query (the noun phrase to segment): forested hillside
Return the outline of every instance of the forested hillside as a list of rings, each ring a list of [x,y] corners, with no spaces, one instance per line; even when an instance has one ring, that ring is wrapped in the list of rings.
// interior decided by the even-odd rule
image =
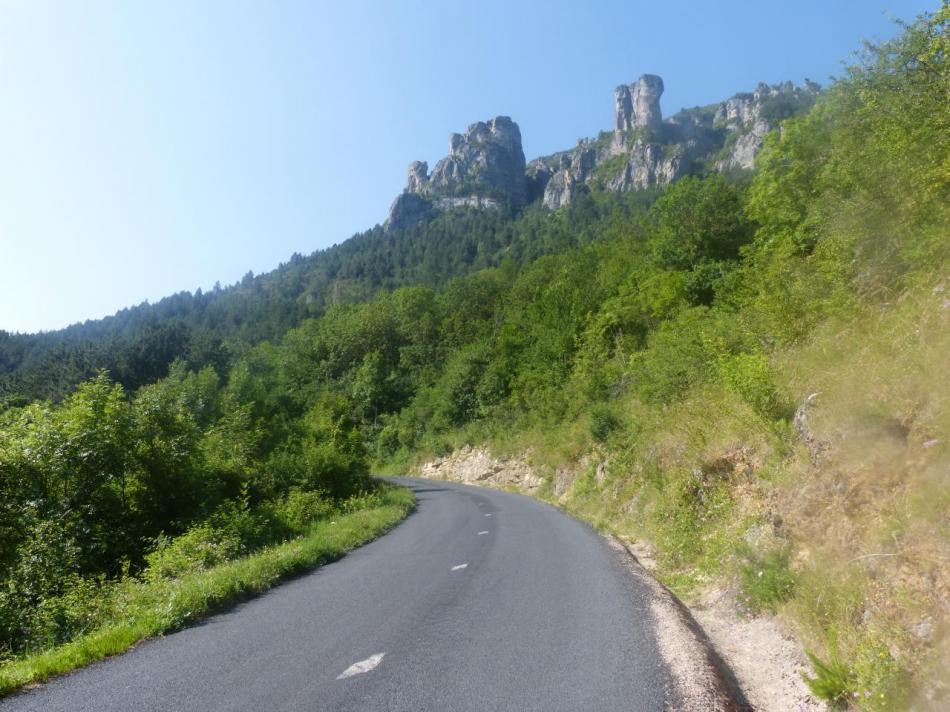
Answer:
[[[289,535],[368,486],[364,477],[371,467],[396,471],[466,444],[487,444],[499,451],[526,452],[549,478],[546,493],[590,520],[654,544],[664,580],[685,597],[714,581],[729,580],[750,612],[779,612],[815,656],[814,693],[829,700],[866,709],[938,708],[947,661],[950,537],[948,385],[950,257],[950,8],[946,4],[882,46],[869,47],[807,114],[787,119],[768,135],[753,172],[698,172],[656,189],[616,193],[587,190],[556,212],[533,203],[517,213],[456,209],[403,230],[375,228],[338,246],[218,292],[174,297],[46,336],[0,335],[0,395],[7,400],[0,424],[0,648],[13,657],[70,639],[97,621],[98,587],[125,577],[156,577],[178,565],[173,557],[224,559]],[[580,466],[567,494],[554,491],[554,469],[581,462],[607,462],[606,475]]]
[[[207,292],[183,293],[120,311],[116,315],[51,332],[36,334],[10,334],[0,330],[0,402],[23,403],[38,399],[60,400],[74,387],[103,369],[131,391],[166,375],[172,362],[178,358],[194,369],[212,364],[222,375],[243,347],[280,338],[287,330],[323,313],[329,305],[364,301],[381,291],[411,285],[437,286],[472,271],[511,261],[520,266],[536,258],[597,237],[594,223],[604,212],[595,200],[588,198],[555,220],[536,204],[513,220],[509,214],[463,208],[406,229],[388,232],[379,226],[331,248],[306,257],[296,255],[272,272],[256,276],[249,273],[237,284]],[[629,197],[632,204],[645,204],[650,198],[649,190]]]

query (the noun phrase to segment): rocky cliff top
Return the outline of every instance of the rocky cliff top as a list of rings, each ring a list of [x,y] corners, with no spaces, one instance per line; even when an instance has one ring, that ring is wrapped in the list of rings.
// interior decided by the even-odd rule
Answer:
[[[406,189],[393,203],[387,225],[391,229],[405,227],[454,207],[466,206],[496,209],[519,206],[539,198],[551,210],[568,204],[581,191],[595,189],[619,192],[666,184],[690,172],[750,169],[766,135],[783,119],[809,109],[821,88],[809,79],[801,86],[788,82],[776,85],[759,84],[753,92],[739,93],[718,104],[681,111],[663,120],[660,104],[665,82],[658,75],[644,74],[631,84],[618,86],[614,92],[614,128],[593,139],[581,139],[575,148],[538,158],[526,165],[518,125],[505,115],[470,125],[464,134],[451,134],[448,155],[437,163],[430,175],[425,161],[414,161],[409,165]]]
[[[405,227],[436,211],[462,205],[488,207],[500,207],[506,203],[516,207],[524,204],[527,198],[526,165],[519,126],[507,116],[499,116],[485,122],[480,121],[470,125],[464,134],[454,133],[450,135],[448,155],[439,161],[429,176],[427,163],[415,160],[409,165],[406,189],[393,204],[388,222],[390,227]]]
[[[629,85],[622,85],[615,89],[615,131],[627,131],[640,128],[655,132],[660,130],[662,120],[660,108],[660,98],[664,90],[664,86],[662,78],[656,75],[644,74],[637,81]]]
[[[614,127],[612,132],[603,132],[595,139],[582,139],[574,148],[530,161],[527,169],[535,192],[549,209],[556,209],[570,202],[579,191],[595,189],[619,192],[666,184],[688,173],[694,172],[750,169],[766,135],[783,119],[810,108],[821,88],[807,79],[802,87],[789,82],[777,85],[759,84],[754,92],[737,94],[719,104],[680,111],[664,120],[659,106],[665,83],[658,75],[645,74],[632,84],[619,86],[614,93]]]

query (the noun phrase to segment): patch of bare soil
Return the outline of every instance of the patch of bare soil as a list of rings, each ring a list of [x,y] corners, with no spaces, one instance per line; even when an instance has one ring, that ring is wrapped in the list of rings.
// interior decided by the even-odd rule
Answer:
[[[720,591],[708,591],[691,610],[694,617],[701,626],[720,655],[734,673],[748,701],[757,712],[823,712],[828,706],[813,697],[804,682],[801,674],[809,670],[807,660],[792,638],[783,634],[776,620],[770,616],[746,618],[737,614],[731,600]]]

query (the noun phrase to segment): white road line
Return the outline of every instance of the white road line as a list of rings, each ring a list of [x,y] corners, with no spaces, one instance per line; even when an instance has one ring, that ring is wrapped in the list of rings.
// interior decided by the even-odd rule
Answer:
[[[478,531],[478,535],[485,535],[489,533],[489,531],[488,530]]]
[[[380,653],[371,656],[366,659],[353,664],[336,678],[338,680],[344,679],[356,675],[369,672],[379,665],[386,653]]]
[[[451,570],[454,571],[467,568],[468,564],[466,563],[464,564],[463,564],[452,566]]]
[[[491,517],[492,515],[491,513],[487,513],[483,516],[487,517]]]

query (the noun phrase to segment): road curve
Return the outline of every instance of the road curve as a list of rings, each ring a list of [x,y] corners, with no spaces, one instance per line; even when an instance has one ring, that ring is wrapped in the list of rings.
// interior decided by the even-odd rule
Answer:
[[[415,512],[392,532],[343,558],[190,628],[141,644],[131,651],[0,701],[0,711],[255,710],[394,710],[443,712],[453,710],[663,710],[672,682],[659,654],[649,611],[649,592],[625,570],[616,553],[589,527],[540,502],[515,494],[437,481],[399,479],[414,490],[419,501]]]

